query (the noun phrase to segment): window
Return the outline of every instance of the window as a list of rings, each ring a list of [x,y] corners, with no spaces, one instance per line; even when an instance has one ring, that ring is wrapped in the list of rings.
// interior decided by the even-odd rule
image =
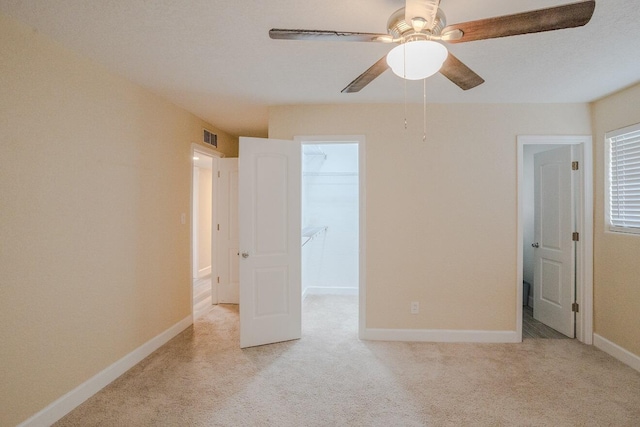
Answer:
[[[607,217],[610,231],[640,234],[640,123],[605,134],[608,152],[608,190]]]

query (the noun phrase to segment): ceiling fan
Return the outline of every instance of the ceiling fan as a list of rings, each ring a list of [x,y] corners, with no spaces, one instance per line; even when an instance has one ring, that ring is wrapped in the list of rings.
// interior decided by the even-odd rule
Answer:
[[[387,34],[295,29],[271,29],[269,34],[272,39],[299,40],[375,42],[399,44],[388,54],[383,57],[343,89],[343,93],[358,92],[389,68],[401,77],[412,80],[426,78],[438,71],[463,90],[474,88],[484,82],[482,78],[448,51],[441,42],[458,43],[584,26],[590,21],[595,9],[595,0],[589,0],[526,12],[451,25],[447,26],[445,14],[439,7],[441,0],[406,0],[405,7],[398,10],[390,16],[387,26]]]

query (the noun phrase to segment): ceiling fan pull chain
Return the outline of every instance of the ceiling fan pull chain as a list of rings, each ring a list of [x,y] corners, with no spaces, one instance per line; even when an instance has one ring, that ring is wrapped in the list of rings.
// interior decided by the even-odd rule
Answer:
[[[403,84],[404,88],[404,129],[407,130],[407,80],[404,80]]]
[[[406,68],[406,45],[407,44],[403,45],[404,50],[403,55],[403,60],[404,62],[403,67],[404,79],[403,77],[404,91],[404,127],[406,131],[407,129],[407,89]]]
[[[423,79],[423,142],[426,142],[426,109],[427,105],[426,98],[426,79],[427,78]]]

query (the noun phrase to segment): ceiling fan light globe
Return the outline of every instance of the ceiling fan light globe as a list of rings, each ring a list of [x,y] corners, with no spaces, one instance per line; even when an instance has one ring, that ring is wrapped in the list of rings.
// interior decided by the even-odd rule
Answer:
[[[402,78],[410,80],[420,80],[431,76],[439,71],[448,55],[447,49],[441,44],[437,42],[428,40],[419,40],[405,43],[395,47],[387,54],[387,62],[389,66],[395,74]]]

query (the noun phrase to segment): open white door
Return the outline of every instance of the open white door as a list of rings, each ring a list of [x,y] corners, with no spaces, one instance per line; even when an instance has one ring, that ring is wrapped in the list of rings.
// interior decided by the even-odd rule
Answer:
[[[572,237],[574,229],[574,208],[572,176],[572,146],[565,146],[556,149],[536,154],[534,158],[535,176],[534,190],[535,194],[535,227],[534,258],[535,262],[534,273],[534,318],[562,333],[570,337],[574,337],[575,315],[572,310],[572,304],[575,300],[575,266],[574,243]]]
[[[240,137],[239,162],[240,257],[240,344],[242,348],[296,339],[301,337],[301,144],[291,141]]]
[[[222,158],[218,161],[217,192],[216,202],[217,221],[216,234],[217,238],[218,294],[218,303],[239,304],[239,248],[238,205],[238,158]]]

